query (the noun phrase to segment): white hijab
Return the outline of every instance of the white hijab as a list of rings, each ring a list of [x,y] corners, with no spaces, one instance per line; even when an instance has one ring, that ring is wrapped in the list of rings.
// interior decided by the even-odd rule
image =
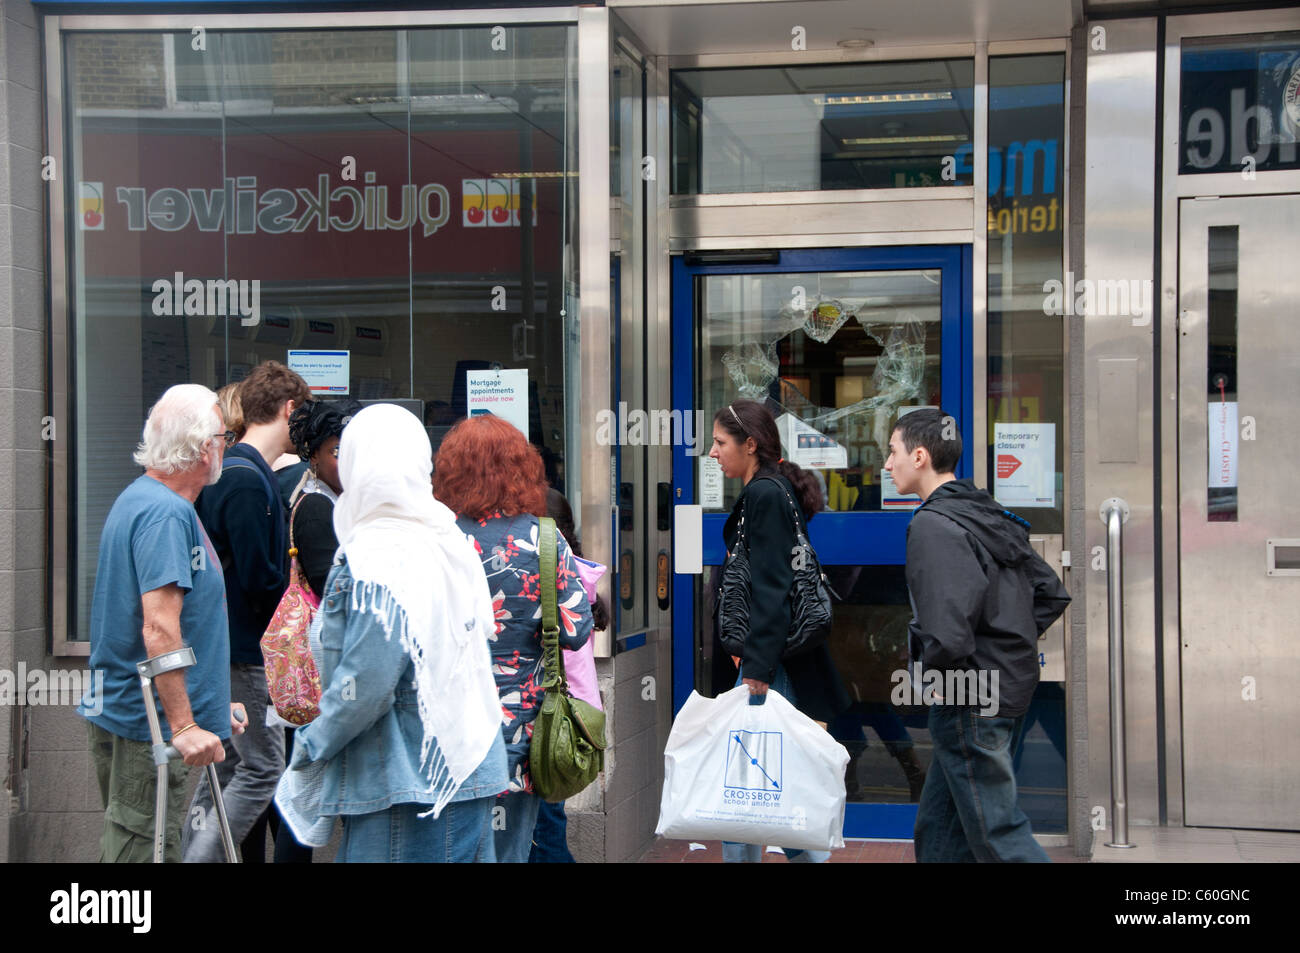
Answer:
[[[500,703],[491,669],[487,639],[495,628],[490,592],[480,559],[472,543],[456,525],[453,512],[433,497],[431,483],[431,446],[424,428],[411,412],[392,404],[375,404],[357,413],[343,432],[339,452],[340,481],[344,488],[333,510],[334,527],[354,579],[351,609],[371,612],[382,625],[387,639],[397,635],[413,661],[419,712],[424,728],[421,756],[434,798],[432,813],[436,817],[487,755],[500,729]]]

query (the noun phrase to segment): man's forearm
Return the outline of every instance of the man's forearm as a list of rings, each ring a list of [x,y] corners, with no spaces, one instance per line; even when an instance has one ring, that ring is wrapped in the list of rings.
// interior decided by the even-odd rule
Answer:
[[[182,669],[158,675],[153,681],[163,706],[164,712],[173,733],[194,721],[185,682],[186,670]],[[143,636],[147,659],[182,647],[179,625],[179,615],[172,624],[164,623],[151,625],[147,622],[144,627]]]

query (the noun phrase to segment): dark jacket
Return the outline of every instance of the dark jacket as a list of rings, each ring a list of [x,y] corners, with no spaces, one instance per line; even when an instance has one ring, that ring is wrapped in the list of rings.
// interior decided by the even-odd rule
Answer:
[[[908,628],[911,658],[932,669],[988,672],[988,685],[997,671],[997,715],[1015,717],[1025,712],[1039,678],[1037,638],[1062,614],[1071,600],[1057,575],[1029,545],[1027,525],[969,480],[957,480],[940,485],[916,512],[908,527],[906,577],[915,615]]]
[[[215,547],[224,570],[230,629],[231,663],[264,665],[260,641],[287,585],[288,566],[286,517],[272,471],[256,450],[246,444],[238,444],[226,451],[226,461],[242,460],[262,471],[262,476],[245,465],[225,466],[219,482],[203,489],[196,501],[196,510]]]
[[[338,543],[332,521],[334,502],[322,493],[303,493],[293,512],[292,542],[298,550],[299,565],[313,593],[320,597],[338,548]]]
[[[724,539],[729,552],[733,546],[742,509],[746,512],[746,538],[748,546],[751,589],[749,606],[750,622],[741,669],[743,677],[773,683],[778,666],[783,664],[792,682],[798,709],[818,721],[829,722],[852,704],[825,645],[782,662],[781,657],[789,631],[791,616],[790,590],[793,582],[793,561],[797,538],[789,498],[798,499],[788,479],[766,470],[751,480],[737,501],[724,528]]]

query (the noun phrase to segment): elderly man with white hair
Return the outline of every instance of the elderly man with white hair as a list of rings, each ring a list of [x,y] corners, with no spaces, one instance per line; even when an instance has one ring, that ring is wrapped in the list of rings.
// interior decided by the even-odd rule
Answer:
[[[224,449],[232,435],[226,431],[214,391],[198,384],[172,386],[150,410],[134,460],[145,469],[116,499],[102,530],[91,616],[91,669],[104,672],[102,697],[84,699],[78,711],[89,721],[90,747],[106,811],[100,862],[150,862],[155,822],[155,775],[147,718],[135,666],[139,661],[188,645],[194,649],[197,663],[188,669],[161,674],[155,680],[164,734],[185,760],[170,764],[168,776],[168,815],[176,821],[166,840],[165,860],[179,862],[187,766],[204,766],[224,759],[223,741],[242,729],[243,706],[230,704],[228,624],[222,568],[193,505],[201,489],[219,479]]]

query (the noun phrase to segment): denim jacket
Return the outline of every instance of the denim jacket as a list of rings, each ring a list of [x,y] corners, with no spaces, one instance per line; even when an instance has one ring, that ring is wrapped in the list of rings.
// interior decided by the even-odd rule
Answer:
[[[317,659],[322,681],[321,714],[309,724],[297,729],[290,771],[317,761],[325,761],[320,809],[323,815],[353,815],[377,812],[400,803],[433,803],[420,757],[423,733],[414,681],[414,666],[396,634],[388,639],[379,621],[371,613],[351,610],[352,575],[342,556],[326,580],[321,605],[320,647],[322,657]],[[505,748],[502,736],[498,732],[485,759],[456,792],[453,802],[496,796],[508,788]]]

